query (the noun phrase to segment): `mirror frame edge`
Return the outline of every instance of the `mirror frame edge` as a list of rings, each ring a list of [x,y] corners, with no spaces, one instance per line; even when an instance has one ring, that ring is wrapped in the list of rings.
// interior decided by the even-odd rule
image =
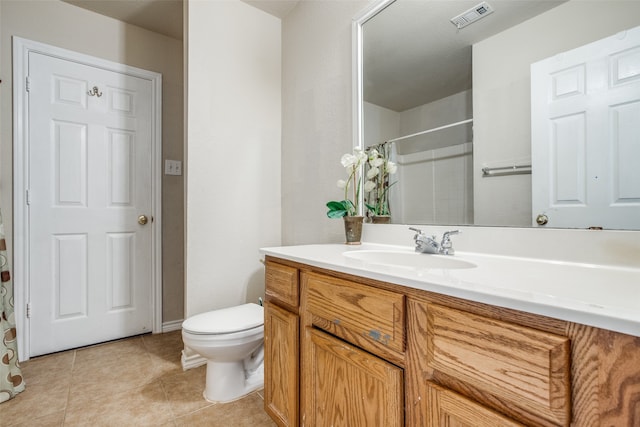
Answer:
[[[353,149],[364,149],[363,132],[363,41],[362,26],[369,20],[397,0],[376,0],[366,7],[352,19],[352,127]],[[359,215],[363,215],[364,209],[364,194],[360,191],[359,198]],[[364,171],[364,165],[362,165],[361,173]]]

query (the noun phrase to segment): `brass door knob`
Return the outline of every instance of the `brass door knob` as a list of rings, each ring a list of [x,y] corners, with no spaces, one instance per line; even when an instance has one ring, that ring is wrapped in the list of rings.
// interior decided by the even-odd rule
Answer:
[[[548,222],[548,217],[544,214],[539,214],[536,218],[536,223],[541,226],[544,225],[546,225]]]
[[[145,215],[140,215],[138,218],[138,222],[140,225],[144,225],[148,223],[148,217]]]

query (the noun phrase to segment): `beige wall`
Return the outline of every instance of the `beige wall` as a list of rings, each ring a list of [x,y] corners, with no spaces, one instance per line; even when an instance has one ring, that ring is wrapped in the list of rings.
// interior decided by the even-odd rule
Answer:
[[[0,4],[0,70],[2,82],[0,96],[0,203],[11,248],[13,243],[12,168],[12,125],[11,36],[17,36],[113,61],[161,73],[163,77],[163,107],[162,120],[163,158],[182,160],[183,150],[183,107],[182,42],[55,0],[36,1],[2,0]],[[163,176],[163,322],[183,319],[183,177]]]
[[[400,129],[400,117],[401,113],[367,102],[363,102],[363,145],[366,147],[378,144],[388,140],[402,135]]]
[[[185,313],[187,317],[205,311],[257,300],[264,292],[264,270],[260,260],[259,247],[279,245],[281,235],[280,150],[281,132],[281,20],[237,0],[222,1],[189,1],[185,9],[188,21],[187,73],[188,77],[187,102],[188,117],[187,121],[186,268]]]
[[[368,5],[369,1],[302,1],[283,19],[283,89],[282,156],[282,206],[283,244],[293,244],[338,242],[344,239],[343,221],[326,218],[326,202],[340,198],[341,192],[336,185],[337,179],[344,179],[345,172],[339,161],[343,153],[351,152],[353,144],[352,131],[352,79],[351,28],[352,18]]]
[[[531,225],[531,175],[520,175],[481,179],[483,166],[499,166],[521,161],[530,163],[530,64],[553,55],[614,34],[619,31],[640,25],[640,1],[583,1],[573,0],[537,17],[475,45],[473,51],[474,177],[475,225]],[[502,207],[496,211],[495,206]]]

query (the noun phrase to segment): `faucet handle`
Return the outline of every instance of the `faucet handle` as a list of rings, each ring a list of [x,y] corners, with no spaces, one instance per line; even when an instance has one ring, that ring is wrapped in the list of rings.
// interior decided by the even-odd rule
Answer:
[[[416,242],[417,244],[418,240],[422,238],[421,236],[425,236],[422,230],[417,228],[411,227],[409,227],[409,229],[416,232],[416,233],[413,238]]]
[[[444,232],[443,236],[443,240],[449,240],[449,239],[451,235],[459,234],[462,232],[459,230],[452,230]]]
[[[440,247],[440,253],[446,255],[452,255],[456,252],[455,251],[452,246],[452,243],[449,236],[461,233],[461,231],[459,230],[450,230],[452,231],[447,231],[443,233],[443,236],[442,241]]]

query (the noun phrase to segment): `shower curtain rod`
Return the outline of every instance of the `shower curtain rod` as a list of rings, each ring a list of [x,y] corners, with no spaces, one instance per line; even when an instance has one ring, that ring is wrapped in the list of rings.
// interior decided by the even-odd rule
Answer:
[[[473,118],[465,120],[434,128],[426,130],[412,134],[396,138],[385,141],[385,143],[397,142],[406,139],[413,137],[430,133],[438,131],[457,126],[468,123],[473,122]]]

